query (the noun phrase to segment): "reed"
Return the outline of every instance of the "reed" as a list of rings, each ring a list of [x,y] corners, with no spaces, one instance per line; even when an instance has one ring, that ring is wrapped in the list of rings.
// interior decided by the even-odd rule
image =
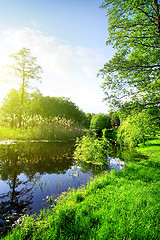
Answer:
[[[20,128],[16,127],[12,128],[7,124],[1,123],[0,130],[0,136],[1,140],[9,139],[24,140],[41,140],[39,139],[52,140],[56,139],[61,140],[70,139],[74,139],[78,136],[82,136],[83,135],[85,130],[84,127],[71,120],[68,120],[64,118],[43,118],[38,115],[34,115],[36,116],[30,117],[23,116],[22,127]]]

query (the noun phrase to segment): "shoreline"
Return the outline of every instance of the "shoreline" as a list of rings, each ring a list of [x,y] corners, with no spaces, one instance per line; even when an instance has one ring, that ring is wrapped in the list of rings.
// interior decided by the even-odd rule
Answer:
[[[67,236],[71,239],[78,239],[84,237],[83,239],[99,239],[101,236],[101,239],[112,239],[110,238],[119,239],[131,239],[139,237],[141,239],[157,239],[160,237],[158,224],[159,220],[157,211],[160,207],[160,204],[158,196],[160,196],[159,188],[160,184],[159,176],[160,172],[160,155],[159,157],[160,136],[156,139],[147,141],[144,147],[141,143],[137,150],[141,153],[150,156],[146,159],[142,159],[136,163],[130,163],[120,172],[111,169],[111,174],[104,174],[101,176],[97,177],[85,187],[76,190],[72,189],[64,195],[58,200],[57,205],[53,207],[52,212],[49,210],[42,211],[37,219],[34,219],[33,216],[25,217],[22,225],[17,225],[12,234],[10,234],[3,239],[22,239],[30,235],[30,239],[39,239],[35,237],[41,236],[41,239],[68,239]]]

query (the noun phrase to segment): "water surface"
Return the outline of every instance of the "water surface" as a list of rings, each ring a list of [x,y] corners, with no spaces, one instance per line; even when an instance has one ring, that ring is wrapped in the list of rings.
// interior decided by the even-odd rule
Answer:
[[[117,158],[110,158],[110,163],[103,167],[76,161],[73,159],[74,141],[62,142],[47,142],[43,141],[23,142],[9,141],[11,142],[1,142],[0,147],[0,225],[1,233],[7,225],[12,223],[24,213],[39,213],[40,210],[50,205],[47,201],[48,196],[52,196],[52,200],[56,199],[62,192],[66,191],[71,187],[77,188],[82,185],[87,183],[91,178],[99,174],[103,171],[107,171],[111,168],[116,168],[121,170],[124,164]]]

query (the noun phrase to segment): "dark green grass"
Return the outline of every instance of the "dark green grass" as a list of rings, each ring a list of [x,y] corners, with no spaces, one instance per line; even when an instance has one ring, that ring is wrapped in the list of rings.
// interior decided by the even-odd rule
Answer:
[[[145,146],[141,145],[138,150],[139,153],[147,155],[147,157],[136,163],[128,163],[125,169],[120,172],[113,170],[112,169],[111,174],[106,173],[90,182],[86,187],[76,190],[72,189],[66,194],[64,194],[54,207],[50,210],[42,211],[39,217],[31,216],[25,216],[22,224],[17,226],[13,233],[8,235],[5,239],[76,239],[93,239],[99,240],[114,239],[139,239],[143,240],[160,239],[160,138],[147,141]]]

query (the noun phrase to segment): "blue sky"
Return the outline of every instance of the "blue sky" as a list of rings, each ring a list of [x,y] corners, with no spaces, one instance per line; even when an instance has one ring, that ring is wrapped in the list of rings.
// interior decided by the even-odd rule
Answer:
[[[104,63],[112,57],[113,50],[105,44],[108,36],[106,11],[99,7],[103,1],[97,0],[63,0],[59,1],[55,0],[0,0],[0,49],[1,53],[0,62],[0,67],[8,63],[9,61],[8,55],[17,52],[23,47],[30,48],[33,56],[37,57],[38,62],[42,67],[44,72],[42,78],[42,84],[37,86],[44,95],[55,96],[63,96],[69,98],[84,111],[97,113],[102,112],[106,113],[108,109],[103,101],[104,96],[103,91],[100,87],[102,81],[101,77],[97,77],[98,70],[103,67]],[[1,99],[14,86],[0,82],[1,94]]]

